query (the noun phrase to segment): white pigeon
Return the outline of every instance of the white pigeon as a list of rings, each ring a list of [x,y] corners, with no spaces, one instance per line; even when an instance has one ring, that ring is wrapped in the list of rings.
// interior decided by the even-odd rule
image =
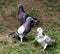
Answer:
[[[49,45],[50,43],[54,43],[55,41],[55,39],[53,39],[47,35],[45,34],[44,33],[42,28],[40,27],[38,28],[37,29],[37,34],[36,38],[37,42],[41,44],[43,47],[42,51],[46,51],[45,50],[48,44]]]

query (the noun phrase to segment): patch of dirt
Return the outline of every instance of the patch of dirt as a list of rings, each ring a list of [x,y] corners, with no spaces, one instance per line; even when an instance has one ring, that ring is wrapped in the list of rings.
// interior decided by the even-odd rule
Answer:
[[[60,16],[60,12],[54,11],[53,16],[48,16],[50,15],[46,16],[45,14],[46,14],[44,11],[45,5],[43,4],[47,2],[47,0],[17,0],[16,5],[20,4],[19,3],[23,4],[24,9],[27,13],[33,9],[31,8],[37,9],[39,12],[37,17],[36,18],[38,19],[43,18],[41,19],[46,20],[50,18],[54,18],[54,19],[59,17]],[[9,17],[6,17],[7,21],[6,19],[5,21],[2,14],[0,14],[0,24],[4,24],[7,28],[7,32],[3,32],[3,34],[2,36],[0,32],[0,39],[5,39],[5,38],[9,40],[11,40],[11,38],[10,37],[6,37],[6,34],[11,33],[9,32],[14,31],[21,25],[20,22],[16,19],[18,18],[14,18],[11,16],[10,15],[12,11],[16,11],[17,14],[17,9],[18,11],[17,7],[13,7],[4,5],[0,5],[0,7],[4,8],[2,9],[5,10],[5,14],[3,14]],[[60,1],[60,0],[59,0],[58,0],[56,4],[59,5],[60,3],[59,1]],[[5,0],[0,0],[5,2],[7,1]],[[9,15],[10,16],[8,16],[8,15]],[[33,17],[34,17],[34,16],[33,15]]]

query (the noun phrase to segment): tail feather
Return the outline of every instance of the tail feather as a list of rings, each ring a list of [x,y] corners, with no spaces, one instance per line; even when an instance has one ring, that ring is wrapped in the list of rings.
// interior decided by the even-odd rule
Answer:
[[[8,35],[12,35],[16,33],[14,32],[13,32]]]
[[[52,39],[52,42],[55,42],[55,39]]]

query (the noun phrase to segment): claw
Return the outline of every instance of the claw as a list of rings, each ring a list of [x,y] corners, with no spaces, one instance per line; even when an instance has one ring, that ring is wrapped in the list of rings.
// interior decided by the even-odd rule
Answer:
[[[41,51],[44,52],[46,52],[46,49],[42,49]]]

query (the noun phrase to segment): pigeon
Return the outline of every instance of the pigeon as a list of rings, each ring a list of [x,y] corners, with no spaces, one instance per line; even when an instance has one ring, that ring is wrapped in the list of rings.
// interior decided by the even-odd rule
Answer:
[[[44,33],[42,28],[40,27],[38,28],[37,29],[37,34],[36,39],[38,43],[40,43],[43,47],[42,51],[45,51],[47,46],[51,43],[54,43],[55,41],[55,39],[45,34]]]
[[[25,23],[27,18],[29,17],[33,18],[36,22],[37,24],[41,21],[37,20],[37,18],[32,17],[24,11],[23,5],[22,4],[18,4],[18,11],[17,16],[18,20],[22,22],[22,24]]]
[[[32,19],[34,18],[29,17],[25,20],[27,21],[19,27],[15,33],[17,35],[20,37],[20,41],[23,42],[23,37],[24,37],[30,32],[32,27],[31,28],[31,24],[35,22],[36,21]]]

